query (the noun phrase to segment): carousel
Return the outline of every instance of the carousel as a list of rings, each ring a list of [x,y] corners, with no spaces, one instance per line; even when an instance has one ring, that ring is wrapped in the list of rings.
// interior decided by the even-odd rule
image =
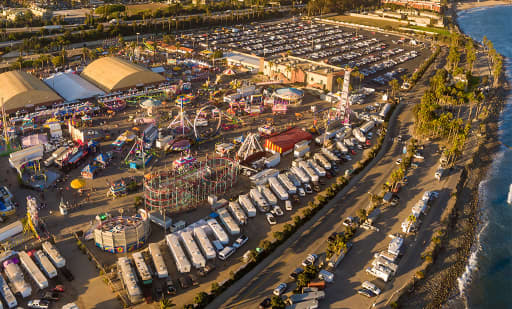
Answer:
[[[276,90],[273,95],[274,100],[274,104],[282,104],[286,105],[293,104],[298,104],[302,103],[302,100],[304,95],[303,91],[300,90],[295,88],[282,88]]]

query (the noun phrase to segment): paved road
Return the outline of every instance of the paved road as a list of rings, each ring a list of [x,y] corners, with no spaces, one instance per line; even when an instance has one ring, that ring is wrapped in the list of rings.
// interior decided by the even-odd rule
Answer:
[[[271,290],[281,282],[289,282],[288,276],[309,253],[318,253],[325,252],[327,238],[332,232],[345,230],[341,224],[342,219],[350,215],[355,215],[357,210],[368,206],[368,192],[378,193],[388,178],[390,171],[396,167],[396,159],[400,157],[403,145],[391,142],[391,137],[398,136],[398,132],[406,133],[411,126],[413,121],[412,108],[414,104],[418,103],[423,93],[419,87],[406,95],[406,103],[400,106],[394,113],[397,119],[390,122],[390,127],[383,148],[375,160],[344,189],[311,220],[291,237],[288,241],[261,263],[251,272],[240,280],[212,303],[208,308],[226,308],[255,307],[262,299],[271,295]],[[364,265],[371,259],[371,248],[359,244],[358,239],[366,239],[375,246],[383,241],[387,241],[385,233],[373,233],[364,231],[357,234],[354,247],[336,273],[336,284],[331,286],[338,289],[332,293],[327,290],[327,294],[337,298],[321,302],[324,307],[336,302],[335,308],[359,308],[371,305],[367,299],[355,298],[344,304],[338,303],[339,299],[346,299],[350,295],[354,295],[355,283],[350,283],[342,278],[338,278],[341,268],[345,269],[345,276],[349,276],[349,271],[356,272],[364,271]],[[387,223],[399,224],[401,221],[394,217],[403,205],[384,213]],[[434,71],[431,67],[422,81],[423,85],[427,84],[427,77]],[[350,258],[354,260],[355,264],[349,262]],[[361,256],[365,251],[367,256]],[[414,178],[410,182],[414,185]]]

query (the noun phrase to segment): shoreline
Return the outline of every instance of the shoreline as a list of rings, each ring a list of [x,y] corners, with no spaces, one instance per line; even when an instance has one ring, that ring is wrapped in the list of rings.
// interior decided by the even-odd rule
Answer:
[[[477,8],[482,8],[500,6],[507,6],[512,5],[512,1],[500,0],[488,0],[484,1],[478,1],[460,2],[455,5],[455,13],[456,13],[467,10]]]

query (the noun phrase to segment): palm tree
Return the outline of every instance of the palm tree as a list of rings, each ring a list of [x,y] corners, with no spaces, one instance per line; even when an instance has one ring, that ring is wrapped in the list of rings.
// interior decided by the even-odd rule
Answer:
[[[161,299],[160,304],[160,309],[166,309],[177,306],[174,304],[173,303],[172,299],[164,297],[164,298]]]

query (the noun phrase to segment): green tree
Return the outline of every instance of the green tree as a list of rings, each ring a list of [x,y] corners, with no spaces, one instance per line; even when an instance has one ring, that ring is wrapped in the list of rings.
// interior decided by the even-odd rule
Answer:
[[[358,214],[359,219],[360,217],[360,222],[362,222],[366,221],[367,217],[367,214],[366,209],[361,208],[357,210]]]
[[[195,296],[194,301],[194,303],[200,306],[204,306],[208,303],[209,299],[209,295],[205,292],[200,292]]]
[[[271,300],[271,305],[272,309],[282,309],[286,308],[286,305],[282,298],[280,296],[274,295]]]
[[[52,57],[51,61],[54,66],[57,67],[62,66],[64,64],[64,60],[62,56],[60,55],[58,56],[56,56]]]
[[[163,297],[160,301],[159,305],[160,309],[167,309],[177,306],[173,303],[172,299],[165,297]]]

